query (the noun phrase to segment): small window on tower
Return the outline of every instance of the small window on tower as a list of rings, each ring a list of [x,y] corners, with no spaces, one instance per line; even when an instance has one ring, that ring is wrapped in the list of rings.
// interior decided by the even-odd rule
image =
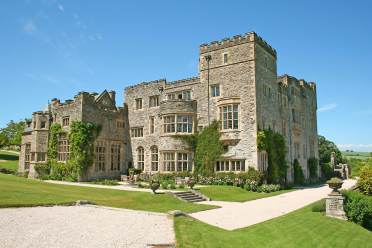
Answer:
[[[214,84],[216,85],[211,85],[211,96],[214,97],[220,96],[220,89],[219,84]]]
[[[228,63],[228,55],[229,54],[225,53],[223,55],[223,63],[226,64]]]

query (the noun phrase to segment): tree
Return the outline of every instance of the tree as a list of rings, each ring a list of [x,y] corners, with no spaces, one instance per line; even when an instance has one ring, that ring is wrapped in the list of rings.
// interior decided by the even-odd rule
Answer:
[[[5,128],[0,129],[0,146],[4,146],[15,145],[20,146],[21,144],[22,134],[26,126],[26,122],[27,120],[26,119],[22,121],[16,122],[12,120],[9,122]]]
[[[319,135],[318,138],[319,159],[320,164],[326,164],[330,163],[331,159],[331,153],[334,152],[335,152],[336,158],[336,162],[344,162],[344,160],[340,151],[334,143],[334,142],[328,140],[323,136]]]
[[[340,151],[337,147],[333,142],[328,140],[323,136],[319,135],[318,138],[319,159],[322,175],[325,178],[330,178],[336,175],[335,174],[333,170],[334,169],[330,166],[331,156],[332,152],[335,152],[336,158],[336,163],[341,163],[345,162]]]

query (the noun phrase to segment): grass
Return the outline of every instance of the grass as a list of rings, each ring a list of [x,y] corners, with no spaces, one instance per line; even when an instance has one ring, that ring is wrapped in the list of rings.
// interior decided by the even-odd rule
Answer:
[[[136,192],[107,189],[92,188],[77,186],[72,186],[51,184],[36,180],[22,178],[12,175],[0,174],[0,207],[10,207],[31,206],[63,204],[82,199],[92,201],[99,205],[114,207],[157,212],[167,212],[171,210],[180,210],[186,212],[194,212],[214,208],[214,206],[201,205],[183,202],[168,194],[159,194],[155,195],[144,192]]]
[[[18,168],[18,163],[19,155],[17,154],[5,151],[0,151],[0,168],[4,168],[13,172],[17,172]],[[5,160],[7,161],[2,161]]]
[[[268,197],[273,196],[292,191],[293,190],[281,190],[276,192],[268,193],[260,193],[256,192],[248,191],[239,187],[233,186],[226,186],[218,185],[220,186],[213,185],[211,186],[201,187],[200,192],[213,200],[224,201],[228,201],[241,202],[253,200]]]
[[[352,177],[359,176],[359,172],[362,166],[368,165],[372,166],[372,158],[364,159],[363,160],[361,159],[350,158],[349,160],[348,158],[348,164],[350,165],[351,169],[351,175]]]
[[[175,228],[177,243],[177,247],[183,248],[190,247],[201,247],[206,248],[211,247],[215,248],[222,247],[290,247],[312,247],[350,247],[354,248],[359,247],[371,247],[372,241],[372,233],[361,227],[351,222],[347,222],[327,217],[323,214],[318,212],[311,212],[312,205],[309,206],[280,217],[258,224],[249,227],[231,231],[224,230],[201,222],[192,218],[183,216],[175,218]]]
[[[361,152],[343,151],[342,154],[346,159],[359,159],[363,160],[365,159],[372,158],[372,156],[370,152]]]

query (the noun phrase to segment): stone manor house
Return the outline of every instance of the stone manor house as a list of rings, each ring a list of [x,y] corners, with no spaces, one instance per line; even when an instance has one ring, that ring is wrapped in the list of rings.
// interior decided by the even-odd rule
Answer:
[[[59,122],[67,132],[71,123],[77,120],[96,123],[102,125],[102,130],[94,144],[95,162],[89,169],[86,179],[107,178],[114,178],[126,173],[128,168],[135,167],[149,173],[193,171],[193,152],[179,139],[175,135],[189,135],[201,130],[215,120],[220,122],[221,139],[225,147],[225,152],[215,164],[215,172],[244,172],[250,166],[262,171],[267,170],[268,163],[267,152],[257,150],[257,134],[259,130],[270,129],[280,133],[285,137],[287,152],[287,159],[289,166],[287,176],[288,181],[293,181],[293,160],[298,159],[306,177],[308,177],[307,160],[311,158],[318,158],[317,125],[317,107],[316,84],[287,75],[278,76],[276,63],[277,55],[276,51],[253,31],[244,35],[240,35],[207,44],[200,45],[199,56],[199,76],[170,82],[165,79],[139,83],[124,89],[124,107],[116,107],[114,91],[98,93],[79,92],[73,99],[62,102],[54,98],[45,110],[33,113],[32,121],[26,129],[23,136],[19,166],[20,171],[30,170],[30,178],[36,173],[33,169],[34,163],[45,163],[47,159],[46,155],[49,127],[53,122]],[[58,160],[62,162],[68,160],[69,150],[68,138],[63,136],[58,143]]]

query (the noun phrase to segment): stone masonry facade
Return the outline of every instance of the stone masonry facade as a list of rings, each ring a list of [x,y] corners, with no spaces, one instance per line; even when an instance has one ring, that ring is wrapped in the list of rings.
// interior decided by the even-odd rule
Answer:
[[[193,171],[193,152],[176,136],[192,134],[201,130],[215,120],[220,122],[221,139],[224,144],[225,152],[215,164],[215,172],[238,172],[247,171],[250,166],[262,171],[267,170],[267,153],[257,149],[257,134],[259,130],[270,129],[283,135],[286,142],[288,169],[287,178],[289,182],[293,181],[293,162],[296,158],[302,167],[306,178],[309,174],[306,161],[310,158],[318,158],[317,135],[317,115],[316,84],[287,75],[277,76],[277,52],[254,32],[200,45],[199,58],[199,76],[170,82],[165,79],[139,83],[124,89],[124,108],[116,108],[113,100],[109,108],[98,107],[102,102],[96,100],[100,97],[87,93],[79,93],[72,102],[62,104],[55,100],[50,104],[47,112],[34,112],[33,121],[38,126],[41,119],[49,115],[56,115],[53,121],[62,122],[63,116],[70,116],[71,119],[101,123],[105,131],[99,137],[104,143],[97,143],[107,152],[97,149],[105,159],[106,163],[110,164],[110,145],[117,142],[121,144],[120,170],[115,172],[108,170],[97,172],[95,162],[87,178],[116,177],[131,167],[139,168],[148,173]],[[25,169],[26,150],[32,153],[45,152],[47,144],[48,127],[42,130],[30,127],[25,130],[21,152],[20,171]],[[122,130],[115,128],[115,123],[118,119],[124,123]],[[113,93],[103,92],[100,98],[110,98]],[[31,175],[33,162],[31,158],[29,169]],[[89,104],[83,104],[85,98],[90,99]]]

